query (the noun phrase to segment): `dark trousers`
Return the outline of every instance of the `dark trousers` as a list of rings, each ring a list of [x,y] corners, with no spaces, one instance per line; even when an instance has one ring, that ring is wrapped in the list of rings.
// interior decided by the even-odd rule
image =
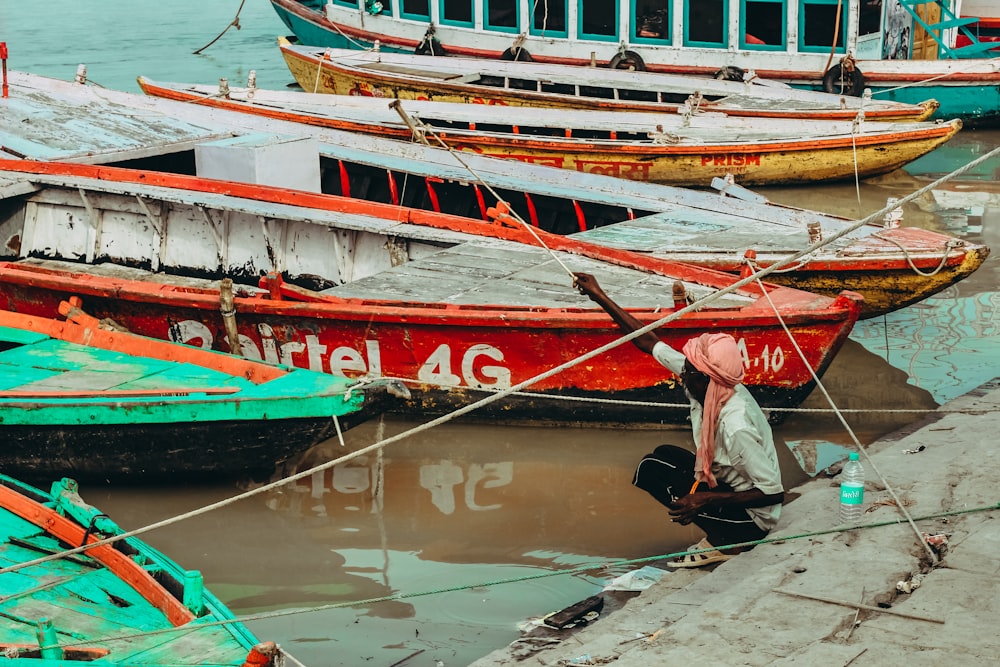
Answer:
[[[676,499],[689,493],[694,481],[695,453],[672,445],[661,445],[641,460],[636,469],[633,485],[646,491],[656,500],[668,508]],[[696,516],[693,522],[706,533],[707,540],[715,547],[758,540],[766,536],[767,532],[758,527],[744,507],[724,506],[710,508]],[[697,488],[697,492],[731,492],[733,488],[721,482],[712,490],[703,482]]]

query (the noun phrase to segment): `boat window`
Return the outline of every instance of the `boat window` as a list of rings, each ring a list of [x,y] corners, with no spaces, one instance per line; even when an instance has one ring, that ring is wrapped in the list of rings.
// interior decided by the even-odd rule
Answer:
[[[474,18],[472,0],[442,0],[440,10],[441,14],[440,19],[442,24],[460,25],[472,27]]]
[[[727,31],[726,18],[728,14],[728,0],[685,0],[685,45],[717,47],[727,47]]]
[[[357,6],[357,0],[334,0],[334,4],[344,6],[356,8]],[[324,12],[323,6],[319,6],[316,10],[322,13]],[[385,11],[385,9],[382,10]]]
[[[580,95],[586,97],[590,97],[606,99],[616,99],[616,92],[613,88],[594,86],[586,86],[580,85]]]
[[[531,32],[536,35],[567,36],[567,25],[566,21],[567,9],[566,0],[531,0],[532,14]]]
[[[882,11],[883,5],[882,0],[862,0],[859,9],[859,26],[858,31],[860,36],[881,33]]]
[[[786,50],[786,4],[784,0],[741,0],[741,48],[745,48],[761,50]]]
[[[430,9],[429,0],[401,0],[400,9],[401,15],[407,18],[422,18],[427,19],[430,15]]]
[[[671,0],[632,0],[633,14],[635,18],[633,24],[634,34],[630,37],[638,41],[650,41],[669,44],[672,38],[671,29],[670,10]]]
[[[619,12],[618,7],[618,0],[611,2],[607,0],[580,0],[579,21],[579,33],[581,37],[601,39],[616,38],[618,32],[617,28]]]
[[[538,84],[537,80],[513,78],[509,78],[507,81],[507,87],[518,90],[534,91],[538,90]]]
[[[540,91],[548,93],[557,93],[563,95],[576,95],[576,86],[571,84],[561,83],[554,83],[542,81],[540,84]]]
[[[816,52],[829,51],[834,43],[834,38],[836,33],[836,52],[843,54],[847,24],[847,14],[844,7],[838,7],[838,0],[800,0],[800,9],[799,50],[806,52]],[[837,17],[840,13],[840,24],[837,30]]]
[[[486,0],[484,9],[485,13],[484,20],[486,27],[502,31],[518,32],[520,23],[518,13],[520,3],[516,0]]]

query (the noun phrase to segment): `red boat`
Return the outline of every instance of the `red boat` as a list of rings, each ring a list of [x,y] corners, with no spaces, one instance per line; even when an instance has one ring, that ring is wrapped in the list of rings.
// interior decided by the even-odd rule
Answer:
[[[680,422],[686,415],[686,401],[673,376],[628,342],[572,366],[568,362],[621,338],[608,316],[574,289],[568,270],[598,274],[611,295],[643,321],[655,322],[695,301],[698,306],[657,330],[674,347],[708,330],[734,334],[745,354],[746,384],[765,408],[793,408],[809,394],[815,381],[807,365],[821,375],[845,340],[859,314],[859,297],[851,292],[832,298],[783,287],[749,284],[735,288],[736,276],[558,236],[472,221],[465,218],[294,190],[113,167],[25,161],[0,164],[0,239],[8,257],[32,258],[0,263],[0,308],[46,316],[55,315],[59,302],[77,295],[88,313],[144,335],[229,351],[227,326],[236,328],[241,354],[353,377],[369,375],[402,378],[413,391],[408,410],[424,415],[445,413],[494,393],[523,388],[479,408],[475,415],[514,420],[600,422]],[[219,278],[235,280],[231,308]],[[783,326],[787,326],[806,360],[801,359]]]

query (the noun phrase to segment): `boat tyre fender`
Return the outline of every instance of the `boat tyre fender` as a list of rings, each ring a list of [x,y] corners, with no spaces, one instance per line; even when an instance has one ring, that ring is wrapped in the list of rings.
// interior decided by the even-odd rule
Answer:
[[[438,39],[434,37],[424,37],[414,50],[414,55],[424,55],[441,56],[446,55],[446,51]]]
[[[626,50],[615,55],[609,62],[609,68],[614,69],[641,71],[646,71],[646,66],[641,56],[633,51]]]
[[[512,47],[507,49],[501,54],[500,59],[506,61],[532,62],[533,59],[530,53],[525,49],[521,47],[516,48]]]
[[[858,97],[862,96],[866,83],[863,73],[856,67],[849,71],[846,70],[839,64],[830,68],[825,74],[822,81],[823,89],[826,93],[841,94],[845,94]]]
[[[735,66],[725,66],[714,74],[715,80],[743,81],[745,73],[743,69]]]

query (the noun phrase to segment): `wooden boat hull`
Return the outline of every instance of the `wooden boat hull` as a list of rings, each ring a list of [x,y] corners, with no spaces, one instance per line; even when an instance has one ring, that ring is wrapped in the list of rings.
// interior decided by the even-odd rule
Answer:
[[[301,350],[289,357],[294,365],[340,374],[371,374],[405,379],[414,397],[398,410],[421,415],[444,414],[550,371],[553,367],[617,340],[621,333],[604,317],[565,313],[521,313],[503,310],[409,308],[237,299],[238,329],[244,348],[254,349],[265,360],[280,350]],[[0,306],[38,316],[53,312],[59,301],[77,295],[95,317],[112,319],[136,334],[218,349],[226,334],[218,316],[219,295],[206,290],[168,290],[161,284],[102,278],[80,270],[52,271],[14,263],[0,263]],[[511,396],[478,409],[473,416],[499,420],[619,423],[683,422],[687,415],[686,398],[674,377],[629,343],[532,385],[525,395]],[[791,407],[803,401],[815,384],[772,314],[762,310],[723,324],[710,312],[657,331],[666,342],[677,347],[706,329],[732,334],[746,351],[747,375],[744,381],[764,408]],[[859,310],[857,302],[841,297],[827,309],[786,319],[809,364],[821,374],[848,335]],[[576,401],[571,398],[602,399],[598,402]],[[616,401],[641,401],[637,406]]]
[[[89,544],[124,533],[108,517],[79,499],[76,481],[64,478],[47,493],[8,476],[0,474],[0,548],[4,552],[5,590],[0,609],[6,620],[0,627],[0,647],[11,664],[44,667],[59,667],[84,663],[111,665],[244,667],[249,664],[269,667],[279,655],[275,644],[263,645],[211,592],[202,588],[202,576],[195,570],[188,571],[134,536],[88,549],[84,552],[38,563],[39,557]]]
[[[314,7],[300,0],[271,0],[272,7],[301,44],[351,49],[379,48],[386,51],[445,53],[449,55],[492,59],[511,58],[515,48],[538,63],[635,67],[653,72],[714,76],[728,69],[815,90],[826,90],[826,78],[848,54],[863,77],[863,85],[847,93],[860,95],[863,88],[871,89],[874,98],[914,104],[933,98],[941,105],[934,117],[940,119],[960,118],[970,123],[995,125],[1000,119],[999,73],[985,49],[974,57],[946,58],[928,37],[924,41],[928,53],[888,53],[899,39],[899,30],[878,5],[852,0],[842,2],[842,25],[837,27],[832,11],[808,17],[777,2],[759,12],[780,12],[785,25],[775,33],[773,43],[765,45],[744,41],[749,27],[741,24],[747,12],[730,12],[730,25],[723,24],[724,43],[692,45],[687,36],[687,11],[679,11],[656,38],[644,32],[634,4],[610,20],[613,37],[585,34],[574,24],[553,32],[531,22],[532,11],[519,12],[516,28],[443,22],[435,5],[428,8],[428,16],[401,16],[395,6],[371,16],[345,4]],[[878,12],[873,33],[858,35],[858,26],[871,24],[858,15],[869,7]],[[486,3],[476,2],[472,8],[473,16],[487,16]],[[840,44],[832,55],[830,46],[838,36]],[[816,35],[818,41],[807,45],[808,33]],[[728,41],[739,35],[738,43]]]
[[[479,408],[475,416],[615,423],[684,421],[686,400],[672,375],[627,342],[607,315],[574,291],[548,253],[528,246],[529,232],[508,229],[500,245],[474,221],[308,193],[232,182],[83,165],[18,162],[10,167],[77,176],[62,186],[27,196],[26,221],[33,225],[30,239],[12,226],[4,232],[23,236],[20,253],[69,259],[4,263],[0,268],[0,307],[32,315],[52,315],[62,301],[77,295],[91,316],[111,319],[135,333],[215,349],[226,346],[218,284],[181,276],[219,277],[245,271],[244,284],[259,277],[257,262],[273,262],[276,247],[295,247],[298,251],[279,258],[285,269],[297,264],[299,273],[321,276],[343,275],[335,258],[351,257],[356,271],[366,258],[387,268],[321,294],[273,285],[234,297],[238,335],[244,355],[349,377],[369,375],[404,379],[415,395],[405,408],[416,414],[440,413],[530,381],[530,395],[509,396]],[[707,330],[731,332],[746,349],[747,384],[765,406],[794,407],[813,387],[810,367],[821,373],[845,340],[859,313],[858,295],[846,294],[834,299],[783,288],[767,288],[769,298],[749,286],[713,305],[684,315],[660,330],[664,339],[677,346]],[[646,322],[657,321],[678,304],[666,295],[677,281],[686,280],[707,294],[733,284],[734,277],[542,233],[547,246],[584,270],[610,272],[624,281],[619,298]],[[98,237],[77,239],[88,247],[114,248],[114,257],[101,250],[88,259],[58,221],[89,215],[82,201],[116,214],[107,217]],[[469,241],[429,254],[426,261],[405,258],[407,234],[441,243],[467,228]],[[214,220],[227,218],[230,236],[217,238],[207,254],[190,240],[211,238]],[[569,401],[565,398],[645,398],[658,404],[634,405]],[[619,346],[553,375],[550,370],[617,340]],[[264,248],[258,225],[240,225],[238,214],[269,221],[270,250]],[[379,231],[364,239],[362,218],[339,218],[351,210],[384,216],[369,222]],[[781,322],[788,325],[805,354],[804,362],[791,346]],[[357,238],[357,245],[329,246],[318,241],[333,238]],[[154,256],[160,263],[158,273],[126,267],[152,263]],[[324,218],[351,228],[332,236]],[[159,209],[158,226],[136,224]],[[298,201],[295,221],[279,226]],[[433,235],[423,227],[454,228]],[[486,297],[475,288],[485,276]],[[155,196],[172,202],[160,209]],[[83,174],[99,175],[101,179],[81,180]]]
[[[308,92],[408,100],[485,104],[490,106],[535,107],[664,113],[684,113],[687,99],[700,94],[699,109],[735,116],[853,121],[863,108],[866,119],[917,122],[929,119],[940,105],[932,99],[917,105],[886,103],[828,94],[698,77],[640,74],[608,69],[581,70],[577,67],[501,61],[485,67],[481,59],[439,58],[406,54],[326,49],[293,45],[282,37],[278,42],[284,60],[302,88]]]
[[[836,246],[821,254],[806,255],[787,271],[780,270],[767,276],[767,281],[834,297],[846,288],[863,295],[861,319],[879,316],[916,303],[962,280],[981,267],[990,254],[989,246],[966,242],[917,227],[891,227],[878,230],[845,246]],[[738,252],[738,244],[725,252],[730,247],[711,239],[712,234],[703,229],[698,240],[721,250],[712,256],[685,252],[685,238],[675,238],[673,245],[663,238],[680,234],[669,222],[671,214],[666,213],[624,222],[573,235],[590,242],[660,256],[666,254],[683,255],[687,262],[708,268],[747,275],[747,259]],[[771,252],[767,239],[759,239],[753,260],[758,270],[774,265],[782,256]],[[788,241],[782,237],[775,240],[775,247],[787,246]],[[722,227],[719,234],[734,233],[732,228]],[[662,217],[668,223],[659,226]]]
[[[379,412],[384,394],[378,387],[360,388],[328,375],[291,370],[129,334],[99,329],[97,322],[78,324],[7,311],[0,312],[0,423],[5,445],[0,455],[3,468],[29,480],[63,476],[99,481],[198,481],[223,478],[269,480],[276,466],[336,431],[333,419],[345,430]]]
[[[518,128],[519,119],[495,115],[496,108],[482,107],[480,113],[494,114],[475,121],[453,119],[451,105],[424,103],[416,112],[426,124],[436,110],[449,129],[433,129],[433,138],[454,150],[589,173],[663,184],[707,186],[715,178],[730,175],[743,185],[769,185],[831,181],[869,177],[890,172],[944,144],[961,129],[961,121],[938,124],[881,124],[883,129],[873,133],[832,132],[804,136],[795,129],[769,139],[726,140],[719,118],[695,117],[690,122],[699,128],[695,131],[675,127],[659,132],[647,125],[642,139],[618,141],[615,130],[596,133],[609,138],[588,139],[569,136],[539,136],[528,131],[529,119],[524,119],[525,128]],[[362,98],[333,99],[330,95],[303,94],[293,97],[256,90],[232,90],[225,96],[204,87],[164,85],[139,77],[140,87],[149,95],[258,114],[270,118],[399,139],[412,139],[412,132],[402,120],[394,120],[382,104],[367,104],[359,114]],[[591,119],[581,114],[575,136],[595,134],[581,125]],[[479,129],[499,124],[508,128],[496,132]],[[309,78],[308,72],[293,72],[297,77]],[[534,110],[535,114],[560,109]],[[623,122],[621,135],[628,130]],[[809,125],[815,132],[821,126]]]

